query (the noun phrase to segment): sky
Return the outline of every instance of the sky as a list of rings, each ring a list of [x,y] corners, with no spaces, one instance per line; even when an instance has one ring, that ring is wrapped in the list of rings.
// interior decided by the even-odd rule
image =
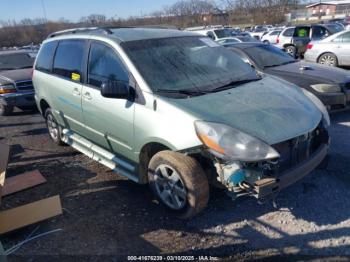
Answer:
[[[44,3],[47,19],[52,20],[57,20],[61,18],[65,18],[72,21],[77,21],[82,17],[91,14],[102,14],[108,17],[113,17],[115,16],[125,18],[129,16],[137,16],[149,14],[150,12],[160,10],[165,6],[170,5],[176,2],[176,0],[0,0],[0,8],[1,12],[0,19],[4,21],[9,20],[14,20],[19,21],[24,18],[44,18],[44,9],[42,3]]]

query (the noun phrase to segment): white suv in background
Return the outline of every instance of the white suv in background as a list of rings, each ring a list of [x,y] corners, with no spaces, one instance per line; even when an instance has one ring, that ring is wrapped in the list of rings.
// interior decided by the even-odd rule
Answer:
[[[285,49],[285,47],[287,44],[291,44],[292,38],[294,34],[295,28],[296,27],[287,27],[280,33],[276,41],[276,46],[281,49]]]
[[[273,30],[264,35],[263,36],[261,39],[262,42],[266,44],[276,44],[278,39],[279,34],[283,31],[281,30]]]

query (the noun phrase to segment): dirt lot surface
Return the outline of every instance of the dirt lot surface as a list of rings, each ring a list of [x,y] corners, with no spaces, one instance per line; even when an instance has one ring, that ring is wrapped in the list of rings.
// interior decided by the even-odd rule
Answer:
[[[212,191],[209,205],[203,214],[190,221],[185,222],[169,216],[164,208],[155,201],[147,187],[138,185],[119,176],[68,147],[57,147],[50,141],[42,118],[38,114],[18,112],[13,116],[0,118],[0,141],[11,145],[11,157],[8,172],[9,176],[38,168],[48,181],[45,185],[4,198],[1,209],[6,209],[54,195],[60,194],[64,211],[63,215],[55,218],[1,237],[4,248],[8,249],[24,239],[36,228],[36,234],[56,229],[62,229],[62,231],[39,238],[28,243],[9,257],[9,261],[24,259],[49,261],[47,255],[53,256],[56,260],[87,258],[98,261],[125,261],[127,255],[204,255],[216,257],[232,257],[237,259],[274,258],[288,254],[290,259],[343,256],[350,256],[350,111],[332,115],[332,125],[331,129],[332,143],[330,164],[327,170],[317,170],[300,182],[283,191],[277,198],[277,209],[269,202],[261,206],[253,199],[240,199],[234,202],[223,192],[216,190]]]

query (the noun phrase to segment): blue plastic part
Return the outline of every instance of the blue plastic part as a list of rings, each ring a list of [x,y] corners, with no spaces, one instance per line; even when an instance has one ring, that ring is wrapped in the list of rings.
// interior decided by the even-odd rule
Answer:
[[[228,182],[234,185],[235,186],[244,181],[245,177],[245,172],[242,170],[238,170],[236,171],[229,177]]]

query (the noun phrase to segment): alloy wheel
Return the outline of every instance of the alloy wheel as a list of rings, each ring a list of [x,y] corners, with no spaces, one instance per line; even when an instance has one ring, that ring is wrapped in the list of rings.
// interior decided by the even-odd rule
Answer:
[[[58,125],[51,114],[50,113],[47,117],[47,124],[49,132],[50,135],[53,140],[56,141],[59,139],[59,129]]]
[[[329,55],[325,55],[320,59],[320,63],[326,65],[331,66],[335,66],[336,64],[336,60],[333,56]]]
[[[158,195],[165,204],[169,207],[175,210],[179,210],[185,207],[187,200],[187,191],[185,186],[180,176],[177,171],[168,165],[162,164],[156,169],[154,178],[155,182],[155,187],[157,191]]]

